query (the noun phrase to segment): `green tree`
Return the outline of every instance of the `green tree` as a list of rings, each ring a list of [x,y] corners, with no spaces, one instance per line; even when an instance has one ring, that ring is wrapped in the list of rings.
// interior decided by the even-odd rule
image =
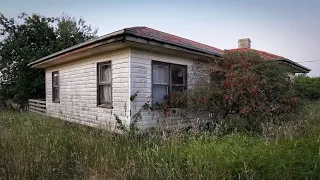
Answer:
[[[320,100],[320,77],[309,77],[305,75],[299,75],[301,76],[297,76],[294,81],[294,87],[298,96],[311,100]]]
[[[1,72],[0,77],[0,95],[4,99],[12,99],[23,107],[29,98],[45,98],[44,71],[40,69],[32,69],[26,65],[33,61],[58,51],[85,41],[94,37],[97,33],[97,29],[92,29],[90,25],[86,25],[85,21],[81,19],[78,21],[74,18],[68,15],[64,15],[58,18],[49,17],[33,14],[29,16],[24,13],[18,16],[18,20],[6,17],[2,14],[0,14],[0,68]]]

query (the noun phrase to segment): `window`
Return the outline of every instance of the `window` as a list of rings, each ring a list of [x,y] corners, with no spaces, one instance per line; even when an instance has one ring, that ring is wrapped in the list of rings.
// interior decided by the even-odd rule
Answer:
[[[97,69],[98,75],[98,86],[97,84],[98,90],[98,94],[97,98],[98,102],[98,106],[102,107],[111,108],[112,108],[112,79],[111,62],[104,62],[102,63],[98,63],[98,71]]]
[[[60,101],[60,95],[59,80],[59,72],[57,71],[53,72],[52,73],[52,101],[56,103],[59,103]]]
[[[167,63],[153,62],[152,67],[152,90],[153,104],[164,99],[164,97],[170,93],[171,92],[181,92],[187,89],[187,71],[186,66],[180,65],[171,64]]]

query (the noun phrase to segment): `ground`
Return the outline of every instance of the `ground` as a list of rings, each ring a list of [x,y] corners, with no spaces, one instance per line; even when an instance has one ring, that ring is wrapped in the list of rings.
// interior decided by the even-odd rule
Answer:
[[[282,130],[260,136],[249,134],[234,133],[224,136],[217,136],[211,133],[174,133],[169,136],[158,132],[151,132],[143,136],[134,136],[114,134],[101,130],[70,123],[56,119],[28,113],[11,112],[5,111],[0,112],[0,179],[236,179],[320,179],[320,111],[319,113],[320,102],[312,102],[305,106],[305,118],[295,125],[290,125],[282,128]]]

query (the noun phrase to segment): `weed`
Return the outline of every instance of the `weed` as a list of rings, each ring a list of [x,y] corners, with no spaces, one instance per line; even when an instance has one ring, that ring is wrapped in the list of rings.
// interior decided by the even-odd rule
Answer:
[[[319,153],[320,143],[320,121],[319,102],[311,102],[305,106],[302,120],[292,125],[283,123],[277,130],[274,125],[267,125],[263,137],[239,131],[224,136],[218,137],[209,133],[200,132],[194,133],[178,133],[163,137],[159,131],[148,132],[131,136],[125,133],[121,135],[60,120],[28,113],[10,112],[0,112],[0,179],[143,179],[320,179],[320,157]]]

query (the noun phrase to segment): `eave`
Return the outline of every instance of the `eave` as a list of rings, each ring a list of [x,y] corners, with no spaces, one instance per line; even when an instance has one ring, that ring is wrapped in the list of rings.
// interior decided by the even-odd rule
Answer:
[[[297,63],[289,59],[280,59],[282,60],[278,60],[280,61],[293,67],[294,67],[294,68],[299,70],[300,71],[296,73],[308,73],[312,70],[308,68],[299,64],[300,63]]]
[[[182,51],[192,53],[209,57],[221,57],[220,53],[207,51],[200,49],[181,44],[173,43],[159,40],[159,39],[141,35],[122,29],[124,30],[117,31],[85,42],[68,48],[57,52],[32,62],[27,65],[33,68],[37,68],[40,65],[53,60],[56,58],[66,57],[73,54],[81,52],[87,50],[114,43],[119,42],[126,43],[128,42],[141,43],[153,46],[160,46],[164,48],[173,49],[178,51]]]

